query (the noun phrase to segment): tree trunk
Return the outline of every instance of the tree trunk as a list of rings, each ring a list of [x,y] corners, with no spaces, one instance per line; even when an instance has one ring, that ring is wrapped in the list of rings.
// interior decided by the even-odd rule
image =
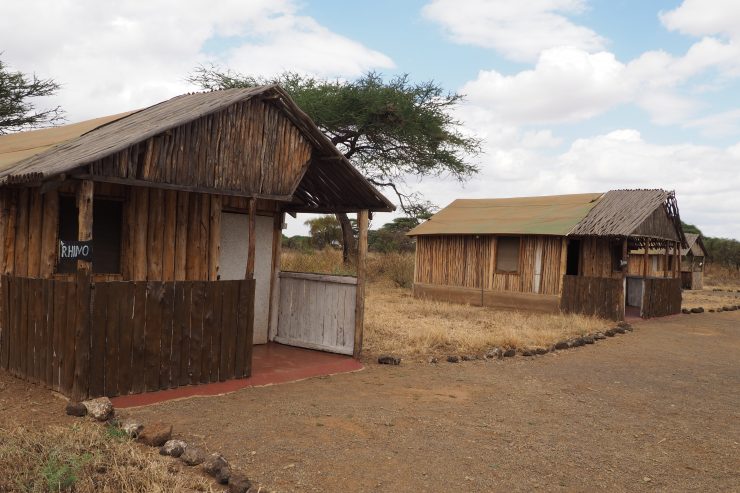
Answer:
[[[348,266],[351,262],[351,256],[355,249],[355,245],[354,236],[350,220],[346,213],[336,213],[335,215],[341,226],[342,232],[342,253],[343,263]]]

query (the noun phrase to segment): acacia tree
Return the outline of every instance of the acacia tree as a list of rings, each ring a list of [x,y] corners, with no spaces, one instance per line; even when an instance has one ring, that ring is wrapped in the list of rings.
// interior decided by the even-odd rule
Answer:
[[[30,128],[35,128],[57,124],[63,120],[63,112],[59,106],[53,108],[40,110],[36,109],[32,98],[54,95],[60,86],[51,79],[40,79],[34,74],[30,75],[12,71],[0,59],[0,135]]]
[[[462,101],[463,96],[455,93],[447,93],[434,81],[412,83],[407,75],[398,76],[386,81],[379,73],[369,72],[354,81],[329,80],[288,72],[268,78],[239,74],[212,66],[206,67],[200,66],[187,79],[206,90],[277,84],[281,85],[355,167],[372,183],[379,188],[391,190],[396,196],[401,209],[408,215],[413,215],[414,208],[420,201],[419,195],[403,192],[404,178],[448,175],[462,182],[479,170],[468,160],[480,152],[480,140],[461,132],[461,124],[452,114],[453,107]],[[337,217],[342,227],[343,256],[346,263],[354,245],[351,223],[346,213],[338,213]]]

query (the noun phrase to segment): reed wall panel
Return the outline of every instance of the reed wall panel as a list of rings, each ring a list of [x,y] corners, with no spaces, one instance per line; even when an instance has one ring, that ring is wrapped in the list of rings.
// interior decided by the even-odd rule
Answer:
[[[504,291],[525,293],[558,294],[559,285],[562,243],[560,237],[534,236],[521,236],[518,273],[498,272],[496,268],[496,236],[492,235],[469,236],[459,235],[417,236],[415,282],[423,284],[455,286],[502,292]],[[538,253],[541,258],[541,270],[537,284],[535,280],[535,269]]]

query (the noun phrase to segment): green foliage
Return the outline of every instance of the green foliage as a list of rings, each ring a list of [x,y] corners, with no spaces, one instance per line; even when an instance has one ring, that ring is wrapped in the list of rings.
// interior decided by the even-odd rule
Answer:
[[[415,249],[415,239],[406,235],[410,231],[432,215],[435,208],[429,203],[424,204],[417,204],[413,210],[416,215],[396,218],[391,222],[385,224],[377,230],[368,232],[368,246],[371,251],[381,252],[385,253],[392,252],[413,252]]]
[[[0,59],[0,135],[21,130],[46,126],[56,124],[63,120],[63,113],[60,107],[43,110],[37,110],[33,102],[33,98],[52,95],[61,87],[51,79],[40,79],[34,74],[29,76],[20,72],[12,72]]]
[[[40,474],[46,484],[47,491],[65,491],[72,488],[77,481],[80,469],[93,458],[88,452],[81,455],[70,455],[63,459],[57,451],[52,451],[41,467]]]
[[[108,425],[105,429],[105,433],[107,437],[113,440],[120,441],[124,441],[130,439],[129,435],[121,428],[117,426]]]
[[[300,251],[307,252],[313,249],[311,244],[311,240],[310,236],[305,236],[297,235],[290,237],[283,235],[282,238],[282,247],[288,249]]]
[[[682,220],[681,224],[682,228],[685,233],[689,233],[698,234],[703,236],[702,232],[701,232],[697,226],[690,224],[684,223]]]
[[[736,240],[724,238],[705,237],[703,240],[704,245],[707,250],[708,256],[712,263],[735,269],[740,270],[740,242]]]
[[[341,226],[336,217],[329,215],[321,216],[305,221],[305,225],[309,226],[310,237],[312,246],[318,249],[322,249],[328,247],[337,247],[341,244],[342,234]]]
[[[445,92],[434,80],[414,84],[406,74],[386,80],[378,73],[370,72],[353,81],[327,80],[290,72],[267,78],[239,74],[212,67],[198,67],[187,80],[205,89],[217,89],[277,84],[283,87],[294,100],[357,168],[376,186],[393,189],[403,210],[409,212],[412,205],[418,202],[418,197],[402,193],[397,186],[407,176],[435,176],[446,174],[460,180],[466,179],[479,170],[467,160],[480,152],[480,140],[465,134],[460,129],[461,123],[452,116],[452,109],[464,99],[462,95]]]

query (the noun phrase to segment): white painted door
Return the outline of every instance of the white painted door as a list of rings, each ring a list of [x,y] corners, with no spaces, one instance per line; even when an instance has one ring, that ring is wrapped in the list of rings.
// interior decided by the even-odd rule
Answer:
[[[256,220],[255,257],[255,271],[254,334],[253,343],[258,344],[265,344],[268,339],[268,331],[270,280],[272,269],[272,254],[273,218],[268,216],[257,216]],[[225,280],[244,279],[246,268],[249,237],[248,230],[248,215],[224,212],[221,219],[221,246],[219,271],[220,279]]]

